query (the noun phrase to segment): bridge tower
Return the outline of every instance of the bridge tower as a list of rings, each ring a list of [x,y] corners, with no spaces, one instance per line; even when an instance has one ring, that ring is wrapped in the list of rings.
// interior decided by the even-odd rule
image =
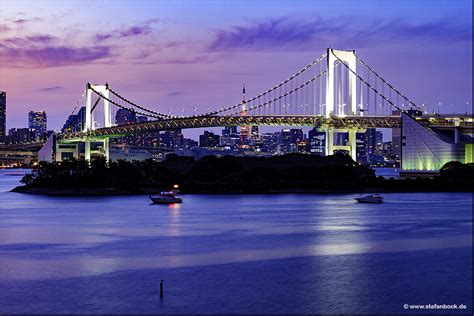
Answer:
[[[88,132],[94,130],[95,128],[93,117],[93,112],[98,103],[102,100],[103,106],[103,112],[104,116],[103,127],[112,127],[112,113],[110,105],[108,100],[109,98],[109,89],[108,84],[95,84],[87,83],[86,88],[86,105],[85,122],[83,132]],[[86,137],[85,144],[85,159],[90,161],[91,155],[91,139]],[[103,141],[103,146],[105,158],[108,159],[109,157],[109,139],[105,138]],[[101,98],[92,106],[92,94],[96,92],[100,94],[106,98]]]
[[[332,116],[343,117],[349,115],[354,116],[358,115],[363,116],[362,107],[358,113],[357,102],[357,81],[356,72],[357,58],[355,54],[355,50],[336,50],[328,47],[327,54],[326,99],[325,117],[328,118]],[[347,129],[335,129],[329,126],[326,130],[326,155],[332,155],[336,149],[343,149],[348,150],[354,161],[356,160],[356,134],[359,130],[353,128]],[[337,109],[335,102],[335,90],[336,78],[339,79],[339,84],[346,80],[346,78],[337,78],[336,73],[336,62],[347,64],[347,79],[348,84],[347,99],[348,104],[338,104]],[[345,146],[334,146],[334,142],[335,134],[340,132],[348,132],[349,136],[349,145]],[[346,68],[342,64],[338,67]],[[342,91],[343,95],[347,91]]]

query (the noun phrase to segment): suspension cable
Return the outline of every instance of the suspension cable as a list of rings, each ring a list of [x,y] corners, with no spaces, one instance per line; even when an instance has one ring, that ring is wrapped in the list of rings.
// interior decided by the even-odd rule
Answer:
[[[342,61],[335,53],[331,51],[334,56],[350,71],[360,80],[365,83],[367,87],[374,91],[374,92],[385,100],[394,107],[402,112],[403,112],[401,109],[392,102],[389,100],[378,91],[369,83],[368,83],[360,76],[349,67],[349,66],[342,62]]]
[[[387,81],[383,78],[376,72],[358,56],[359,55],[354,54],[359,61],[373,73],[383,82],[393,90],[404,99],[412,105],[418,109],[421,110],[421,108],[403,94]]]
[[[115,105],[120,108],[125,109],[129,111],[131,111],[143,116],[151,117],[159,119],[163,119],[164,118],[156,115],[141,112],[131,108],[126,107],[106,97],[102,94],[97,91],[91,86],[90,89],[100,97]],[[170,116],[170,118],[175,118],[172,116]]]
[[[110,87],[108,90],[113,94],[127,103],[142,110],[164,118],[168,118],[177,117],[168,114],[162,113],[152,110],[149,109],[139,105],[129,100],[121,95],[112,89]]]
[[[326,74],[327,70],[325,70],[316,76],[312,78],[306,82],[283,94],[273,99],[267,101],[261,104],[257,104],[257,105],[251,107],[249,110],[253,110],[260,107],[266,106],[266,105],[279,100],[298,91],[319,78]],[[238,111],[234,112],[227,115],[230,116],[235,115],[241,113]]]

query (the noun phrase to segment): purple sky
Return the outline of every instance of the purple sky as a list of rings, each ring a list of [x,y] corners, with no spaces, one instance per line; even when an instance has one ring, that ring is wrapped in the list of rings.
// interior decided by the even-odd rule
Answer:
[[[183,107],[189,115],[194,107],[201,111],[238,103],[241,97],[241,85],[245,81],[248,95],[254,95],[281,81],[323,53],[326,48],[356,49],[361,57],[405,94],[419,104],[426,103],[431,111],[440,101],[446,112],[465,112],[466,102],[472,107],[472,5],[470,0],[426,1],[232,1],[55,1],[12,1],[0,1],[0,90],[8,91],[7,128],[26,126],[28,110],[44,110],[48,112],[49,129],[60,128],[84,89],[86,82],[102,83],[107,81],[117,91],[138,103],[163,112],[178,114]]]

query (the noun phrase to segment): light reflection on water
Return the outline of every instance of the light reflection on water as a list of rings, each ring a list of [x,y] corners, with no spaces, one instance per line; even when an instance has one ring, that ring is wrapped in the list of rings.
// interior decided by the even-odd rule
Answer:
[[[1,204],[0,212],[0,279],[49,279],[102,274],[119,270],[199,266],[311,256],[338,256],[347,254],[409,252],[431,249],[451,249],[471,246],[472,219],[470,209],[472,195],[461,193],[440,193],[386,194],[384,205],[367,205],[354,203],[357,194],[309,195],[282,194],[278,195],[186,195],[183,204],[163,205],[150,205],[147,196],[63,198],[25,195],[7,192],[20,179],[0,173]]]

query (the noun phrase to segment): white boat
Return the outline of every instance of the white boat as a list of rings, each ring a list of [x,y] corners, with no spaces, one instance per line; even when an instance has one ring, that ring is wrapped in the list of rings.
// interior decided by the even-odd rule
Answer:
[[[165,204],[182,203],[182,197],[178,196],[174,191],[169,191],[167,192],[161,192],[157,195],[149,196],[153,203],[156,204]]]
[[[160,192],[160,194],[152,196],[149,196],[153,203],[156,204],[165,204],[182,203],[182,198],[179,194],[180,192],[178,189],[178,185],[174,185],[174,190]]]
[[[379,195],[375,194],[371,195],[367,195],[362,197],[356,198],[354,199],[358,202],[361,203],[383,203],[383,197]]]

